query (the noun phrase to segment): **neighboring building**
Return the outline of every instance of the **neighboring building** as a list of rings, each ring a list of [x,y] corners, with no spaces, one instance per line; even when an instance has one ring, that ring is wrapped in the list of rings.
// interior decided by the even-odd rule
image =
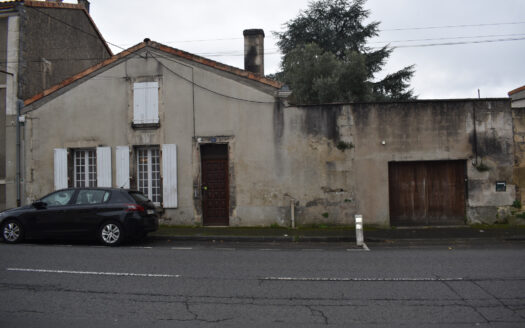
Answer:
[[[26,122],[23,131],[22,151],[24,159],[24,199],[27,203],[55,189],[71,186],[108,186],[138,188],[163,208],[163,219],[170,224],[257,226],[274,224],[290,225],[293,206],[296,224],[353,224],[355,214],[362,214],[367,224],[380,226],[397,225],[443,225],[482,222],[491,223],[506,215],[515,198],[515,187],[512,182],[514,153],[510,99],[419,100],[404,102],[349,104],[289,107],[281,97],[281,84],[253,73],[228,66],[147,40],[27,100],[23,111]],[[260,60],[246,59],[244,63],[264,63]],[[253,29],[245,37],[258,37]],[[257,46],[252,42],[245,42],[248,48]],[[245,53],[250,55],[259,53],[248,49]]]
[[[508,94],[511,100],[512,113],[513,117],[513,130],[515,150],[514,179],[517,185],[517,199],[522,203],[520,204],[525,205],[525,192],[522,191],[525,187],[525,85],[509,92]]]
[[[508,93],[508,94],[511,99],[511,104],[512,108],[525,108],[525,85],[521,87],[520,87],[509,92]]]
[[[17,172],[19,171],[16,149],[17,139],[17,111],[22,102],[17,100],[24,100],[111,56],[111,52],[89,15],[89,1],[79,0],[79,4],[69,4],[58,1],[20,1],[0,2],[0,99],[0,178],[0,209],[16,206],[19,196]]]

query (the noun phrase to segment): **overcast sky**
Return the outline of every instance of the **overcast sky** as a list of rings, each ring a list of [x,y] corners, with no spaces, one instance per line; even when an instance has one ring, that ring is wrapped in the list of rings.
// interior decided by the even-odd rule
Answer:
[[[395,71],[405,66],[414,64],[416,72],[411,85],[420,99],[443,98],[477,98],[479,88],[483,97],[507,97],[507,92],[525,84],[525,0],[368,0],[365,6],[371,13],[368,21],[380,21],[380,36],[369,41],[370,47],[377,47],[389,42],[392,47],[397,46],[390,58],[383,74]],[[91,15],[106,41],[124,48],[137,44],[147,37],[155,41],[243,69],[243,41],[242,30],[250,28],[262,28],[265,32],[265,74],[278,71],[281,57],[271,31],[283,31],[283,24],[308,7],[309,0],[267,0],[263,1],[231,0],[91,0]],[[114,53],[121,52],[120,48],[111,45]],[[434,45],[444,42],[451,45]]]

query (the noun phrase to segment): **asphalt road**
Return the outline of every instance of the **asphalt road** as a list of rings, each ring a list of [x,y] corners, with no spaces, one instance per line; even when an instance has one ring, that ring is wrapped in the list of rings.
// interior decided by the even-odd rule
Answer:
[[[351,327],[525,327],[525,245],[520,243],[508,245],[437,245],[423,246],[411,245],[391,247],[370,245],[370,251],[359,250],[342,243],[316,244],[187,243],[151,242],[140,245],[111,248],[80,244],[75,245],[40,243],[17,245],[0,244],[0,327],[316,327],[320,326]]]

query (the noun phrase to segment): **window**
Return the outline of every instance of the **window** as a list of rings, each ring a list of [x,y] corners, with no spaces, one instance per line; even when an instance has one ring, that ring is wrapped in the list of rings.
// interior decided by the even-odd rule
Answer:
[[[159,100],[159,82],[138,82],[133,84],[133,107],[134,109],[133,124],[136,125],[159,124],[158,108]]]
[[[97,186],[97,170],[96,151],[93,149],[89,149],[85,150],[74,150],[73,155],[73,164],[74,168],[73,179],[74,177],[73,186],[76,187],[93,187]]]
[[[158,147],[149,147],[147,148],[137,148],[137,189],[143,193],[158,206],[162,200],[161,187],[160,164],[160,152]]]
[[[109,199],[110,193],[109,191],[103,190],[80,190],[76,200],[76,204],[78,205],[95,204],[100,204],[105,202]]]
[[[59,191],[51,194],[40,200],[45,203],[49,206],[60,206],[67,205],[71,199],[74,193],[74,190],[62,190],[64,191]]]

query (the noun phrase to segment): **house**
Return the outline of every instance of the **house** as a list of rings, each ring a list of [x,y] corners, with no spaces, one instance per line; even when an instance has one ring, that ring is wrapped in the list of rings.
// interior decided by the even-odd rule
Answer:
[[[89,1],[80,0],[78,4],[63,3],[59,1],[36,1],[18,0],[16,1],[0,2],[0,82],[0,154],[0,209],[18,206],[21,200],[20,187],[21,169],[16,151],[17,138],[19,130],[18,111],[24,100],[111,56],[111,52],[89,15]]]
[[[260,58],[246,58],[245,62],[257,73],[232,67],[145,39],[142,43],[112,57],[26,100],[22,112],[25,118],[20,144],[24,168],[23,199],[26,204],[53,190],[73,186],[109,186],[140,189],[161,208],[163,221],[170,224],[244,226],[330,224],[354,224],[354,214],[363,214],[366,224],[379,226],[400,225],[453,225],[478,222],[492,223],[508,214],[516,196],[513,180],[514,147],[510,103],[509,98],[493,99],[422,100],[401,102],[336,104],[313,106],[289,106],[285,100],[287,93],[280,83],[263,77],[264,61]],[[262,30],[250,30],[245,33],[245,56],[262,56],[261,46]]]

